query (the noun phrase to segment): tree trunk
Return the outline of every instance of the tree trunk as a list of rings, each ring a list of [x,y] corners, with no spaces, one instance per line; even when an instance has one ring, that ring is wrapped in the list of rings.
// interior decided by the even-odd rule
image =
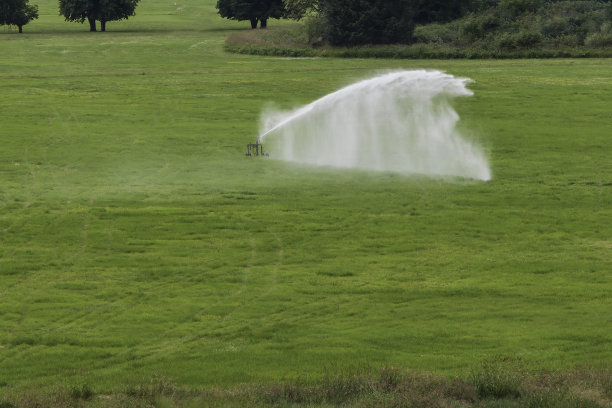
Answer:
[[[90,25],[90,32],[94,32],[97,31],[96,28],[96,23],[95,19],[87,17]]]
[[[106,25],[106,21],[101,21],[101,31],[104,32],[105,32]]]
[[[261,19],[260,22],[260,28],[264,29],[267,28],[267,19]]]
[[[18,29],[19,31],[17,32],[22,33],[22,25],[18,25]]]
[[[250,19],[251,27],[252,29],[256,29],[257,28],[257,24],[258,20],[256,18],[252,18]]]

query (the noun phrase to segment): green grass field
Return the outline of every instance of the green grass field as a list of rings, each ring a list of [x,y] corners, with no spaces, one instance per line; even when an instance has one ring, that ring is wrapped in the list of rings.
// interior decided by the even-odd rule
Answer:
[[[318,378],[330,369],[395,366],[453,376],[464,375],[484,360],[499,356],[522,359],[530,369],[562,369],[580,366],[610,367],[612,360],[612,129],[612,60],[415,61],[411,60],[290,59],[226,54],[222,46],[228,35],[249,25],[219,19],[212,0],[143,0],[132,20],[108,24],[106,33],[88,33],[88,26],[64,22],[53,0],[38,0],[41,18],[24,27],[24,35],[0,27],[0,395],[35,388],[89,384],[98,392],[112,392],[126,385],[164,376],[184,388],[275,382],[299,377]],[[480,182],[308,167],[244,157],[245,145],[257,137],[260,111],[271,104],[285,109],[308,103],[352,82],[389,69],[430,68],[473,79],[474,97],[455,100],[462,131],[487,149],[494,180]]]

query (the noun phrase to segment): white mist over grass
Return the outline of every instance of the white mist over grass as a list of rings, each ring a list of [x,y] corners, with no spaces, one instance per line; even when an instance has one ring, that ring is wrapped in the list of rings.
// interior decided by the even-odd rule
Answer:
[[[305,164],[369,170],[420,174],[432,176],[455,176],[481,180],[490,180],[491,174],[487,161],[481,149],[463,138],[455,129],[459,116],[449,103],[456,96],[469,96],[473,94],[465,85],[471,81],[437,71],[416,70],[392,72],[355,83],[307,105],[289,112],[269,112],[262,115],[260,141],[266,144],[266,149],[272,158]]]

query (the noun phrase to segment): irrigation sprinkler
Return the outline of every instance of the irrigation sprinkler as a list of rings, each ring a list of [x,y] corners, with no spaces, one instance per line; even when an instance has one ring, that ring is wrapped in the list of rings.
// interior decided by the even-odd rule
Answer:
[[[269,157],[269,154],[264,152],[262,143],[260,143],[260,138],[258,138],[255,143],[251,143],[247,144],[247,151],[245,155],[246,156],[250,157],[255,156],[262,156]]]

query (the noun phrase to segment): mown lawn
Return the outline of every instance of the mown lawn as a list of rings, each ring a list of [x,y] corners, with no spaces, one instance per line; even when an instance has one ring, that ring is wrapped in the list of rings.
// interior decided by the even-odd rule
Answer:
[[[29,387],[89,384],[101,393],[162,376],[184,387],[228,386],[322,376],[327,369],[390,365],[448,375],[463,375],[484,360],[498,355],[522,359],[531,368],[609,367],[612,360],[612,141],[612,60],[434,61],[264,58],[223,53],[223,43],[229,32],[249,26],[217,18],[213,0],[168,2],[144,0],[130,21],[108,24],[106,33],[89,33],[86,26],[63,22],[52,0],[39,0],[41,18],[25,27],[22,36],[2,28],[0,36],[0,395]],[[257,137],[259,114],[269,104],[285,109],[307,103],[352,82],[387,69],[430,68],[473,79],[474,97],[455,100],[463,132],[487,149],[494,180],[483,182],[308,167],[244,157],[245,145]]]

